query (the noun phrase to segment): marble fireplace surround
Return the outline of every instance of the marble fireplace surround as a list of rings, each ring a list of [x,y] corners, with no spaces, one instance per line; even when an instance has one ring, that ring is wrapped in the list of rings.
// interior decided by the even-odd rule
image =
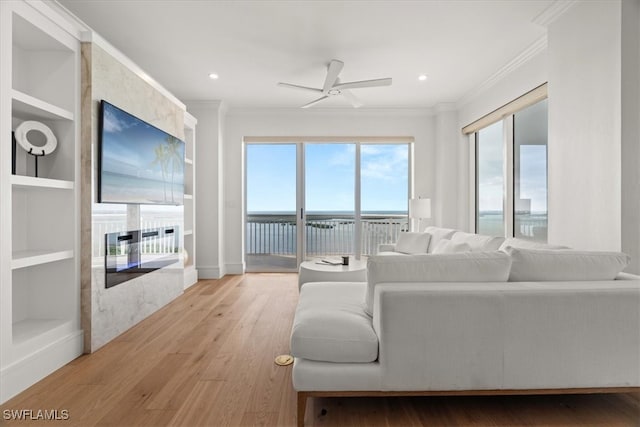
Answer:
[[[98,119],[100,100],[104,99],[149,123],[179,138],[184,140],[184,105],[180,105],[143,80],[131,67],[121,61],[96,42],[84,42],[82,46],[81,161],[81,322],[84,333],[84,353],[90,353],[96,350],[177,297],[183,292],[183,270],[180,263],[154,271],[107,289],[105,285],[104,255],[105,212],[110,211],[119,213],[107,224],[108,232],[115,232],[140,229],[141,220],[150,207],[138,205],[113,205],[96,203],[97,185]],[[183,206],[165,208],[167,219],[183,228]]]

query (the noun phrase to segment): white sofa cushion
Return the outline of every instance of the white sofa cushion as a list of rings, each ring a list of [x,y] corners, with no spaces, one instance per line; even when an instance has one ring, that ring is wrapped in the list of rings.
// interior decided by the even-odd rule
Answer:
[[[380,283],[433,282],[507,282],[511,265],[511,257],[500,251],[492,252],[472,252],[448,254],[413,255],[398,257],[373,256],[369,258],[367,266],[367,288],[365,300],[365,309],[368,315],[372,315],[375,286]]]
[[[556,245],[517,238],[510,237],[505,239],[503,243],[500,246],[499,250],[504,250],[508,247],[520,248],[529,249],[546,249],[553,250],[566,249],[570,248],[566,246]]]
[[[468,243],[462,242],[457,243],[452,241],[448,239],[441,239],[436,245],[433,250],[432,254],[447,253],[454,253],[471,252],[472,250]]]
[[[399,234],[394,251],[406,254],[416,254],[427,253],[428,248],[431,235],[427,233],[415,232],[404,232]]]
[[[428,250],[428,253],[432,253],[433,250],[437,244],[441,239],[450,239],[451,237],[457,230],[432,226],[428,226],[424,231],[431,235],[430,242]]]
[[[498,250],[505,239],[504,237],[500,237],[476,234],[468,233],[460,231],[456,231],[451,238],[452,241],[456,243],[467,243],[474,252],[486,252]]]
[[[507,247],[504,251],[512,257],[512,263],[509,281],[586,281],[613,280],[628,264],[630,260],[629,256],[623,253],[615,252],[603,252],[587,251],[530,249]]]
[[[366,283],[336,282],[306,283],[301,290],[291,335],[291,354],[297,358],[329,362],[364,363],[376,361],[378,354],[378,339],[372,325],[372,319],[363,311],[362,302],[366,289]]]

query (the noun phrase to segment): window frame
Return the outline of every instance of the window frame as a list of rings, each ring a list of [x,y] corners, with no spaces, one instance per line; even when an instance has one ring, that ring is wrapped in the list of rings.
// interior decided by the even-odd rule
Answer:
[[[515,115],[531,106],[548,99],[546,83],[466,126],[462,130],[468,137],[470,157],[470,189],[473,189],[470,195],[470,206],[472,210],[470,217],[470,228],[474,233],[478,233],[479,209],[478,151],[478,145],[480,141],[478,133],[483,129],[499,121],[503,121],[503,172],[504,176],[503,197],[503,205],[504,237],[515,237],[515,231],[515,164],[514,157],[515,131]],[[547,155],[546,172],[548,176],[548,137],[547,140]],[[549,217],[547,208],[547,228]],[[547,199],[548,197],[548,179],[547,182]]]

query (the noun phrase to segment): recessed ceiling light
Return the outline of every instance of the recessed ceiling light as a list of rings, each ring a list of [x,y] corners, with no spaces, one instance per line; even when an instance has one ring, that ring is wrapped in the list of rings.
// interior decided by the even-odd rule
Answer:
[[[418,80],[421,81],[426,81],[427,79],[427,75],[423,74],[421,74],[420,76],[419,74]]]
[[[210,73],[209,76],[210,79],[215,80],[219,78],[219,75],[215,73]]]

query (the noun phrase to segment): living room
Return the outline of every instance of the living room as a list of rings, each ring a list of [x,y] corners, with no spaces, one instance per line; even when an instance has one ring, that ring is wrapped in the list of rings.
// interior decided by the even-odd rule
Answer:
[[[397,212],[404,219],[397,232],[434,226],[478,233],[478,133],[495,123],[504,123],[503,135],[513,128],[513,115],[527,108],[544,101],[547,111],[543,242],[584,251],[624,252],[630,259],[623,272],[640,275],[640,88],[639,8],[638,0],[477,2],[103,2],[64,0],[57,2],[2,1],[2,132],[14,131],[19,144],[2,144],[1,360],[3,410],[67,410],[72,425],[257,425],[293,425],[297,411],[290,366],[275,366],[273,357],[292,352],[289,341],[298,297],[298,266],[310,253],[305,236],[292,236],[285,256],[293,258],[293,273],[251,266],[248,217],[251,212],[249,156],[253,146],[292,146],[291,220],[304,225],[314,212],[304,184],[313,146],[344,146],[360,178],[368,147],[406,147],[400,206],[368,206],[364,195],[382,193],[383,179],[368,187],[359,178],[345,181],[339,190],[349,189],[350,206],[332,205],[330,211],[350,211],[339,227],[316,222],[313,230],[337,230],[349,222],[359,234],[367,213],[381,210]],[[505,424],[634,424],[640,413],[637,390],[633,393],[517,397],[314,397],[307,405],[306,424],[451,424]],[[180,164],[150,159],[167,178],[155,204],[107,185],[108,153],[103,153],[112,113],[130,116],[185,142]],[[166,247],[178,246],[179,268],[161,266],[135,279],[108,275],[110,250],[117,255],[123,241],[150,233],[152,226]],[[52,153],[28,154],[28,131],[18,132],[24,120],[44,123],[57,141]],[[516,204],[514,173],[504,173],[502,237],[517,237]],[[326,256],[349,255],[352,264],[374,252],[355,243]],[[409,201],[429,198],[429,214],[420,220],[409,216]],[[174,176],[183,175],[184,191],[172,192]],[[367,79],[369,87],[339,85]],[[396,242],[397,234],[373,245]],[[511,410],[529,414],[509,417]]]

